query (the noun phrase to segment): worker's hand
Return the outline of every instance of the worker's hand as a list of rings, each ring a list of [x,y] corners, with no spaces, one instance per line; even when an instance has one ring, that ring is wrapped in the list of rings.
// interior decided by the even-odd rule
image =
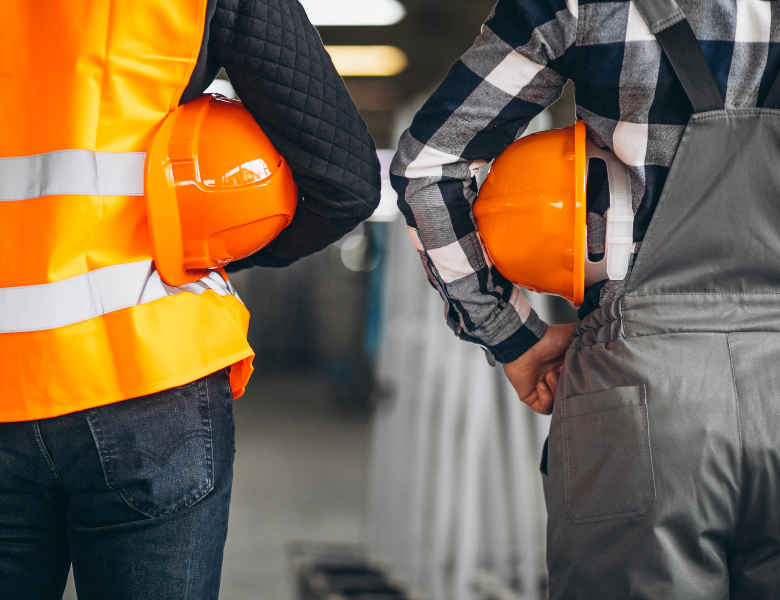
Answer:
[[[570,323],[565,325],[549,325],[544,337],[519,358],[512,362],[504,365],[505,373],[521,400],[536,412],[543,414],[551,413],[566,350],[571,342],[571,338],[575,325]]]

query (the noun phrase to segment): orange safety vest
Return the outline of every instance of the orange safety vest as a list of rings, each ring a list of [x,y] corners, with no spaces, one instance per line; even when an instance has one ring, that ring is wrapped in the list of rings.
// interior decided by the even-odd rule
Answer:
[[[39,3],[28,0],[4,2],[0,28],[0,186],[0,421],[18,421],[50,417],[148,394],[188,383],[232,364],[230,382],[235,398],[242,393],[252,369],[253,353],[246,340],[249,314],[229,283],[218,274],[178,288],[164,285],[153,266],[146,218],[143,179],[144,155],[163,120],[176,108],[193,71],[202,41],[207,0],[114,0],[110,2],[75,0]]]

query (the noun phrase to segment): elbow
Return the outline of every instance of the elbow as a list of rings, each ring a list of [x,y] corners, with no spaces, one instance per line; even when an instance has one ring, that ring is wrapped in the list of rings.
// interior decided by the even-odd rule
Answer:
[[[371,177],[366,185],[360,186],[360,189],[353,189],[352,194],[356,201],[348,203],[347,217],[355,219],[359,222],[366,220],[372,215],[380,203],[381,195],[381,183],[379,170],[377,169],[376,173]]]
[[[377,187],[371,189],[367,195],[363,199],[365,204],[361,215],[361,220],[364,220],[371,216],[378,206],[380,202],[381,194],[381,187]]]

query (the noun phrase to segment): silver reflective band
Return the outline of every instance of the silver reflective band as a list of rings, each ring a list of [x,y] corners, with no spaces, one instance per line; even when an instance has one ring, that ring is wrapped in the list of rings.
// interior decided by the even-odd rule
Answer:
[[[236,295],[234,288],[215,271],[199,281],[180,287],[169,286],[162,281],[151,260],[147,260],[103,268],[53,283],[20,287],[0,288],[0,333],[36,331],[58,328],[77,323],[112,312],[182,293],[200,294],[210,289],[221,296]]]
[[[30,156],[20,157],[0,158],[0,201],[17,201],[52,195],[144,196],[144,172],[145,152],[122,153],[94,152],[87,150],[64,150]]]

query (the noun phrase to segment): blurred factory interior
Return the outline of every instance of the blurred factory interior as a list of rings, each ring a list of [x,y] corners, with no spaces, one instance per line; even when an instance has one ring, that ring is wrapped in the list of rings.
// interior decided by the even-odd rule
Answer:
[[[361,544],[369,558],[410,596],[436,600],[540,599],[544,597],[543,506],[537,469],[546,423],[517,402],[500,369],[489,367],[480,349],[458,341],[444,325],[440,298],[429,285],[395,206],[395,195],[385,180],[380,212],[338,244],[287,268],[247,270],[231,278],[251,312],[250,341],[256,353],[255,373],[245,396],[235,403],[237,446],[232,506],[220,597],[226,600],[290,600],[299,597],[289,556],[294,542]],[[335,61],[378,147],[385,179],[397,138],[453,62],[472,44],[494,0],[302,0]],[[570,91],[531,125],[535,130],[569,125],[575,119]],[[537,296],[531,302],[549,322],[564,321],[572,315],[570,306]],[[222,73],[212,90],[231,93]],[[388,600],[401,597],[387,594],[361,597]],[[360,47],[373,46],[363,61]],[[70,584],[65,599],[76,598]]]

